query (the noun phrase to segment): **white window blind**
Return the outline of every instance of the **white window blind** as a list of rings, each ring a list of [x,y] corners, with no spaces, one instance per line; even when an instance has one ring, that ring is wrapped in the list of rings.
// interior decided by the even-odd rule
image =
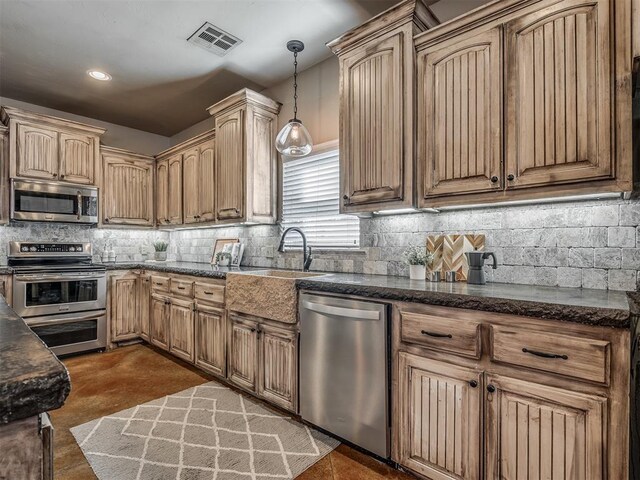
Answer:
[[[301,228],[307,237],[308,244],[315,248],[354,248],[359,246],[359,220],[356,216],[339,214],[340,189],[339,182],[339,161],[338,150],[333,150],[299,159],[285,160],[283,167],[283,197],[282,230],[294,226]],[[291,233],[286,240],[286,247],[299,247],[303,244],[298,234]]]

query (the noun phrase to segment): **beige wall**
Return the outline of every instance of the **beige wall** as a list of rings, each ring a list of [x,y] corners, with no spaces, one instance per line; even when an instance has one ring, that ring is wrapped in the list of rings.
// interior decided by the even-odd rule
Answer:
[[[298,79],[298,115],[311,134],[314,144],[318,144],[338,139],[339,105],[338,89],[339,73],[337,57],[332,56],[326,60],[311,67],[300,73]],[[265,95],[283,104],[279,117],[279,129],[293,116],[293,81],[292,77],[281,83],[261,92]],[[214,127],[213,120],[209,118],[190,127],[170,138],[171,145],[175,145],[209,129]]]
[[[163,136],[114,124],[69,113],[40,106],[4,97],[0,97],[0,105],[10,106],[37,113],[55,116],[66,119],[106,128],[107,130],[102,137],[102,143],[106,145],[131,150],[138,153],[150,155],[154,155],[170,146],[170,138]]]

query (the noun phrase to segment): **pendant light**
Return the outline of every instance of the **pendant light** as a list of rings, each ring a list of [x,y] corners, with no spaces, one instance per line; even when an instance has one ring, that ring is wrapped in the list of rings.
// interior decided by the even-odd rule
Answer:
[[[282,154],[289,157],[303,157],[309,154],[312,149],[312,140],[308,131],[302,123],[297,117],[297,57],[298,53],[304,50],[304,43],[298,40],[292,40],[287,43],[287,49],[293,53],[294,57],[294,113],[293,117],[282,129],[278,134],[276,138],[276,148]]]

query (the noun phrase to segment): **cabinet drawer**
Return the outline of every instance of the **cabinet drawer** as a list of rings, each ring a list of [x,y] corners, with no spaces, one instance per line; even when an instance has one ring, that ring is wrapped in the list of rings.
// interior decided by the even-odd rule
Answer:
[[[537,332],[519,328],[491,325],[491,361],[506,363],[604,384],[609,384],[609,359],[610,342],[589,338]]]
[[[451,352],[479,359],[481,353],[480,330],[480,322],[445,317],[437,315],[401,311],[401,338],[403,342],[417,344],[434,349]]]
[[[225,298],[225,286],[207,284],[205,283],[195,282],[194,286],[195,294],[195,298],[201,300],[214,303],[224,304]]]
[[[152,275],[151,277],[152,285],[152,290],[155,291],[169,292],[169,284],[170,280],[168,277],[164,277]]]
[[[193,295],[193,282],[191,281],[175,279],[171,279],[170,288],[171,293],[178,295],[190,297],[194,296]]]

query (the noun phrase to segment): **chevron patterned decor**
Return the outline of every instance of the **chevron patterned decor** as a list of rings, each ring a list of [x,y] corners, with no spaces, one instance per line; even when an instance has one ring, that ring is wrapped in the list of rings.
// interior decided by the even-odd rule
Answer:
[[[468,267],[465,252],[477,250],[483,250],[485,245],[485,235],[481,234],[454,234],[452,235],[431,235],[427,237],[427,250],[435,255],[431,265],[431,271],[441,271],[441,278],[445,280],[445,272],[453,270],[457,272],[456,276],[458,281],[467,281]]]

